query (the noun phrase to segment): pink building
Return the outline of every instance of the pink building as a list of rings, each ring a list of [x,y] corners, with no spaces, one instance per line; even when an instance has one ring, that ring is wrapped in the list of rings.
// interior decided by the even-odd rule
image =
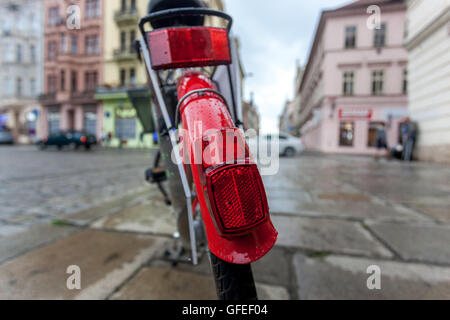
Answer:
[[[375,153],[377,127],[384,123],[386,127],[388,145],[392,147],[400,141],[400,123],[407,115],[407,52],[403,46],[406,10],[403,0],[361,0],[335,10],[324,11],[321,16],[299,92],[302,98],[300,113],[300,123],[303,141],[307,149],[331,153],[363,154],[368,155]],[[371,15],[367,12],[369,5],[377,5],[381,11],[380,22],[375,29],[371,27]]]
[[[102,11],[103,0],[75,0],[71,1],[45,0],[44,5],[45,24],[44,47],[44,92],[40,100],[43,110],[40,119],[41,132],[46,136],[61,130],[83,130],[100,138],[103,115],[101,106],[94,98],[97,84],[102,82],[102,50],[103,46],[102,31],[103,26]],[[79,28],[76,26],[79,21]]]

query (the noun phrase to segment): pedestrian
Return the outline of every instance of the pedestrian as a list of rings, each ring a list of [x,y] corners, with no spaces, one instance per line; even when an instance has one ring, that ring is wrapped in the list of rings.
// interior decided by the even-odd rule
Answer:
[[[375,160],[379,159],[380,155],[384,156],[387,160],[388,156],[389,158],[387,141],[386,128],[386,124],[382,123],[377,127],[376,142],[377,151],[375,155]]]
[[[404,144],[403,156],[403,160],[408,162],[412,161],[413,157],[413,153],[416,141],[417,135],[417,124],[414,122],[409,121],[408,126],[408,131]]]

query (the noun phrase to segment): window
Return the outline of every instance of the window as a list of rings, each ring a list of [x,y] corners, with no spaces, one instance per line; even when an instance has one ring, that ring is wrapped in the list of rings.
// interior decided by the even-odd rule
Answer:
[[[36,96],[37,92],[36,87],[36,81],[33,77],[31,80],[30,78],[30,95],[32,96]]]
[[[74,35],[72,35],[71,40],[71,53],[75,55],[78,53],[78,37]]]
[[[48,93],[52,93],[56,92],[56,77],[53,75],[49,75],[47,79],[48,91]]]
[[[121,52],[125,52],[126,50],[126,32],[122,31],[120,37],[120,50]]]
[[[345,30],[345,48],[349,49],[351,48],[355,48],[356,46],[356,34],[357,30],[356,26],[347,26]]]
[[[16,81],[16,95],[20,97],[23,95],[22,80],[22,78],[18,77]]]
[[[62,53],[66,53],[67,51],[67,46],[66,35],[65,33],[61,33],[61,45],[60,43],[61,51]]]
[[[354,142],[354,123],[352,122],[342,122],[340,123],[339,144],[341,146],[348,147],[352,147]]]
[[[131,0],[131,12],[136,12],[136,0]]]
[[[60,73],[60,85],[61,91],[65,91],[65,70],[61,70]]]
[[[98,75],[97,71],[93,71],[95,72],[86,72],[85,75],[85,81],[86,91],[87,91],[91,92],[96,90],[98,79]]]
[[[130,52],[134,52],[134,45],[136,38],[136,31],[134,30],[133,29],[130,33]]]
[[[385,125],[381,122],[372,122],[369,124],[368,139],[368,147],[373,147],[373,148],[377,147],[377,137],[378,129],[379,127]]]
[[[96,18],[100,16],[100,11],[99,0],[87,0],[86,7],[86,18],[88,19],[92,18]]]
[[[56,58],[57,54],[56,42],[52,41],[51,40],[48,44],[48,60],[54,60]]]
[[[350,96],[354,94],[354,72],[344,72],[343,77],[343,94],[346,96]]]
[[[4,61],[7,62],[14,62],[14,47],[10,44],[6,44],[5,47],[5,56]]]
[[[127,7],[127,5],[126,0],[122,0],[121,5],[121,11],[124,12],[126,11]]]
[[[98,35],[89,35],[91,36],[86,36],[85,41],[85,46],[86,54],[88,55],[92,55],[99,54],[99,40]]]
[[[76,92],[78,90],[77,81],[78,81],[77,77],[77,73],[76,71],[72,71],[71,74],[71,90],[72,92]]]
[[[131,69],[130,70],[130,84],[134,85],[136,82],[136,72],[134,68],[133,68]]]
[[[36,61],[36,49],[34,45],[30,45],[30,59],[32,63],[35,63]]]
[[[23,62],[22,61],[22,46],[19,44],[18,43],[16,50],[16,61],[19,63]]]
[[[59,18],[59,8],[57,7],[52,7],[54,8],[49,8],[48,17],[48,21],[49,25],[54,26],[58,24],[60,19]]]
[[[373,71],[372,74],[372,95],[381,95],[383,94],[384,78],[384,71],[379,70],[377,71]]]
[[[385,46],[386,30],[386,24],[381,24],[379,29],[375,29],[374,40],[374,47],[376,48],[380,48]]]
[[[120,72],[120,84],[123,88],[125,86],[126,82],[126,71],[125,69],[121,69]]]
[[[408,94],[408,71],[406,68],[403,72],[403,80],[402,91],[404,95]]]
[[[13,80],[9,77],[5,77],[4,80],[3,88],[3,92],[5,96],[12,96],[14,92],[13,91]]]

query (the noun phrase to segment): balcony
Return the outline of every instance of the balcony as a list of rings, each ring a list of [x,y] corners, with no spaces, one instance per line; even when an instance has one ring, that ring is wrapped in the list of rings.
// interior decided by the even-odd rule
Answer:
[[[94,89],[90,89],[80,92],[71,92],[70,97],[71,102],[76,103],[85,104],[90,103],[94,104],[96,103],[95,96],[96,90]]]
[[[134,47],[130,47],[132,48],[123,48],[114,50],[113,54],[113,58],[117,61],[129,61],[136,60],[138,59],[136,51]]]
[[[120,25],[127,24],[137,24],[139,19],[139,14],[136,8],[131,9],[122,10],[120,10],[115,13],[115,19],[116,23]]]
[[[52,104],[56,102],[56,92],[52,92],[54,93],[49,93],[43,94],[38,97],[38,99],[41,103],[45,105],[48,104]]]

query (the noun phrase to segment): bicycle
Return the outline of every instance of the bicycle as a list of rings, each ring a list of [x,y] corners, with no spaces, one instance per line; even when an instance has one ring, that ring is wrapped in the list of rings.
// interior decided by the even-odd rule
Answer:
[[[156,106],[153,110],[153,118],[159,134],[160,151],[155,159],[154,169],[147,171],[145,179],[158,185],[168,205],[172,205],[177,213],[178,237],[177,247],[167,253],[167,257],[177,263],[187,248],[191,255],[190,261],[195,265],[208,250],[219,298],[223,300],[256,300],[257,296],[251,265],[269,252],[276,242],[277,232],[271,221],[265,189],[257,165],[251,156],[242,131],[241,111],[236,98],[232,66],[233,49],[230,38],[230,31],[234,20],[224,12],[198,7],[188,7],[156,11],[142,18],[139,23],[141,35],[138,46],[147,68]],[[227,77],[229,98],[219,91],[219,86],[214,79],[218,72]],[[226,24],[225,28],[202,26],[206,16],[222,19]],[[159,167],[162,157],[165,162],[165,168]],[[164,184],[167,180],[169,189],[167,193]],[[153,26],[153,30],[146,29],[148,25]]]

